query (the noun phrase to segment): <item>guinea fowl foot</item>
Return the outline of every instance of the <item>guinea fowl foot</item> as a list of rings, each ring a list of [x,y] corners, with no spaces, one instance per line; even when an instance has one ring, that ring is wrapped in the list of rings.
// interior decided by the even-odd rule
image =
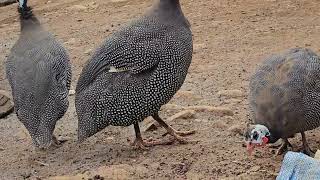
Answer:
[[[146,140],[148,141],[143,140],[141,134],[140,129],[138,123],[135,123],[134,126],[136,137],[136,139],[134,141],[131,145],[135,146],[138,149],[145,150],[149,149],[146,147],[149,147],[159,145],[167,145],[172,144],[172,140],[168,141],[163,140],[161,141],[157,141],[150,139]]]
[[[305,133],[303,132],[301,132],[301,134],[303,145],[303,153],[311,157],[314,157],[315,155],[315,154],[311,149],[308,144],[306,140]]]
[[[314,157],[315,156],[315,152],[314,152],[308,147],[304,147],[303,152],[305,154],[311,157]]]
[[[195,134],[196,131],[195,130],[187,131],[177,131],[173,129],[175,133],[176,134],[180,136],[186,136],[190,135]],[[165,136],[169,134],[169,132],[166,132],[166,133],[162,135]]]
[[[276,152],[276,154],[274,155],[278,156],[276,155],[281,155],[282,154],[288,150],[288,146],[291,146],[292,148],[292,146],[288,140],[287,139],[283,139],[283,141],[281,145]]]
[[[283,143],[283,139],[279,139],[279,140],[272,144],[269,144],[268,147],[271,148],[279,148]],[[288,146],[292,148],[293,147],[291,143],[288,141]]]
[[[173,138],[172,141],[177,141],[182,144],[185,144],[195,142],[199,142],[197,141],[191,141],[184,138],[181,136],[185,136],[193,134],[197,131],[194,130],[190,131],[177,131],[174,129],[159,117],[158,113],[156,113],[156,114],[152,116],[157,122],[167,130],[167,133],[164,135],[169,134],[174,137]]]

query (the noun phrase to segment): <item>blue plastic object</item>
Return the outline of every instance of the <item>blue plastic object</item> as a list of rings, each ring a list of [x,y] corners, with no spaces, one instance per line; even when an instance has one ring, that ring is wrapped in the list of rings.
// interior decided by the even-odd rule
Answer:
[[[308,156],[302,153],[292,152],[290,151],[286,153],[286,154],[283,161],[280,172],[276,179],[277,180],[320,180],[320,160],[315,159]]]

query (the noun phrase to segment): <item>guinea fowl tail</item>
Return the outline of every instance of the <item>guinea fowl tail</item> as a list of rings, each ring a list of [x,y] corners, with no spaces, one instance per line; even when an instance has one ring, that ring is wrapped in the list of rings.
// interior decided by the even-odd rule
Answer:
[[[19,0],[18,13],[19,11],[20,16],[21,30],[26,27],[27,27],[35,25],[40,25],[40,24],[39,20],[35,17],[32,11],[32,8],[28,6],[27,5],[27,0]]]

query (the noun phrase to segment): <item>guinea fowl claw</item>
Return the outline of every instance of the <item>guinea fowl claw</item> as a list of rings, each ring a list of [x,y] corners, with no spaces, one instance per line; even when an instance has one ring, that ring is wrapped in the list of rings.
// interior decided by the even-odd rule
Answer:
[[[150,149],[148,148],[144,145],[144,142],[137,139],[135,139],[133,143],[132,141],[131,145],[135,147],[135,149],[146,150]]]
[[[197,143],[198,141],[193,140],[189,140],[185,138],[182,137],[182,135],[180,135],[176,132],[175,131],[172,135],[171,133],[172,137],[171,138],[173,142],[176,141],[177,141],[181,144],[182,144]],[[184,135],[186,135],[185,133]]]
[[[303,153],[311,157],[314,157],[315,155],[315,153],[308,147],[309,148],[304,148]]]
[[[175,131],[176,134],[182,136],[186,136],[191,135],[196,133],[196,131],[194,130],[190,130],[192,131]],[[168,132],[167,132],[162,135],[163,136],[165,136],[169,134]]]
[[[292,146],[288,140],[286,139],[284,139],[283,142],[276,152],[275,156],[280,155],[282,154],[288,150],[288,145],[292,147]]]
[[[131,145],[135,147],[137,149],[146,150],[150,149],[148,147],[160,145],[169,145],[173,143],[174,141],[171,140],[167,141],[163,140],[161,141],[157,141],[150,139],[146,140],[148,141],[136,139],[135,140]]]
[[[301,132],[302,139],[303,145],[303,153],[311,157],[314,157],[315,153],[311,150],[307,142],[306,137],[304,132]]]

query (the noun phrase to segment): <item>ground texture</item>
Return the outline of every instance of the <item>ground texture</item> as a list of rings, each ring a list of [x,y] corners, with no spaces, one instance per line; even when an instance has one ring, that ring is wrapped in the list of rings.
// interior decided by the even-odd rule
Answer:
[[[77,118],[74,106],[74,97],[70,95],[70,106],[68,112],[57,125],[55,134],[68,140],[63,147],[46,152],[38,152],[34,150],[27,132],[14,114],[0,120],[0,179],[43,179],[56,176],[73,176],[75,180],[81,177],[99,179],[99,175],[109,179],[267,179],[275,179],[281,165],[282,156],[273,157],[272,150],[258,151],[251,157],[247,156],[241,133],[249,119],[247,95],[250,76],[261,61],[267,56],[294,47],[307,47],[313,49],[316,53],[320,54],[320,4],[318,0],[202,0],[181,0],[182,7],[192,26],[194,37],[194,50],[193,61],[186,80],[180,92],[160,111],[163,117],[168,118],[191,106],[206,106],[200,110],[188,112],[189,116],[185,118],[177,118],[169,122],[176,129],[197,130],[197,134],[188,138],[200,141],[195,144],[161,146],[151,148],[147,151],[138,151],[129,145],[134,137],[133,127],[109,127],[81,144],[76,144],[77,132]],[[72,86],[74,87],[84,64],[106,37],[131,19],[137,17],[151,4],[151,0],[56,0],[52,1],[42,0],[34,0],[29,2],[43,25],[61,41],[69,52],[72,61],[73,79]],[[12,46],[18,37],[20,29],[15,4],[0,8],[0,90],[11,91],[5,76],[4,63]],[[312,149],[318,149],[320,144],[320,133],[317,129],[306,134]],[[142,132],[145,138],[151,137],[162,138],[163,128],[152,132]],[[298,151],[301,144],[299,135],[292,140],[294,149]],[[145,127],[152,120],[146,120],[140,126]]]

